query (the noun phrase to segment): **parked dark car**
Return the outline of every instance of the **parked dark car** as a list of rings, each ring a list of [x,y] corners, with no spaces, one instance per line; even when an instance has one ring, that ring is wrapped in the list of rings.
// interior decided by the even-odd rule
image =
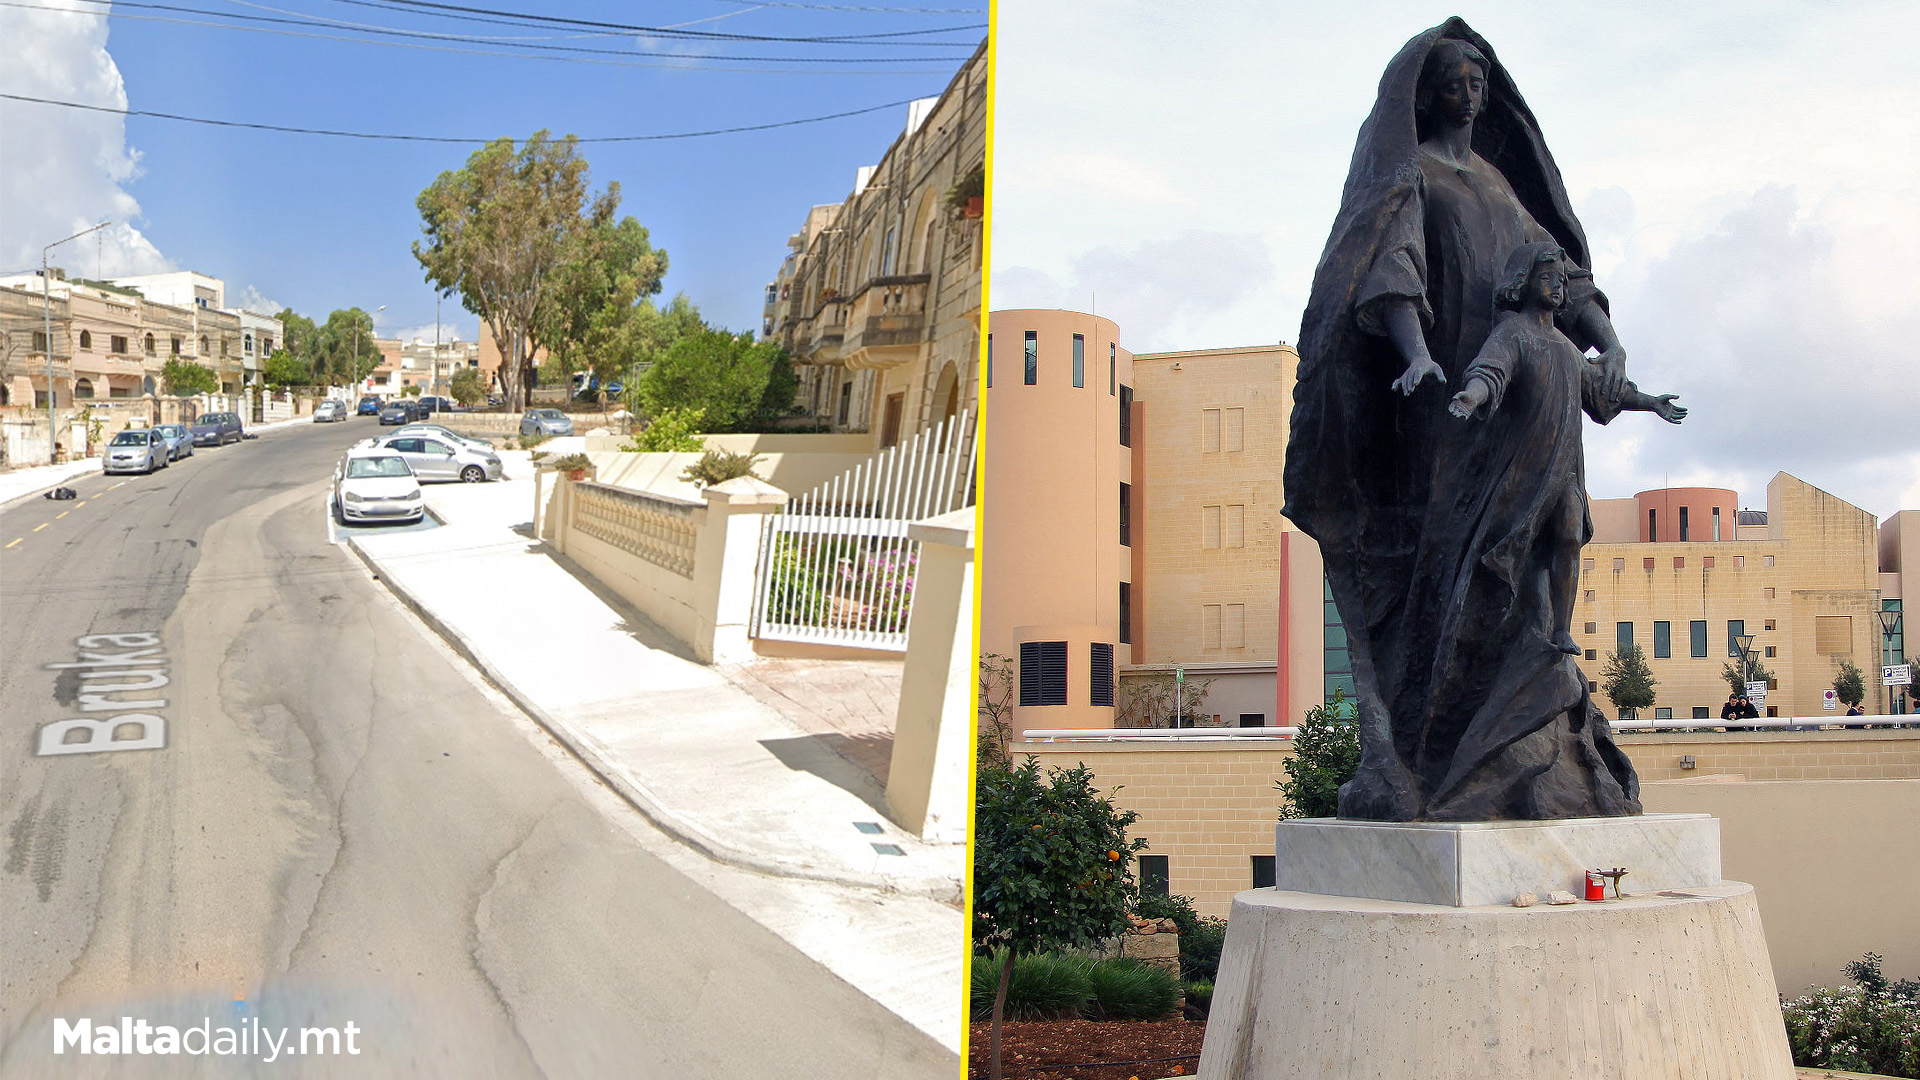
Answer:
[[[381,400],[375,395],[365,395],[359,400],[356,411],[356,415],[372,415],[377,416],[381,408]]]
[[[217,446],[240,441],[244,438],[242,422],[238,414],[229,412],[203,414],[190,427],[194,446],[209,445]]]
[[[385,404],[379,409],[378,420],[381,425],[397,425],[415,422],[421,418],[421,414],[415,402],[410,399],[396,399]]]
[[[440,413],[460,411],[458,404],[451,398],[440,396],[424,395],[417,399],[417,403],[424,417]]]

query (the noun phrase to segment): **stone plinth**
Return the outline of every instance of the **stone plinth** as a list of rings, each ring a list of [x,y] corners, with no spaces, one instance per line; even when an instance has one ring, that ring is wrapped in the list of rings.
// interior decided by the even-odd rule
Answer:
[[[1276,887],[1282,890],[1451,906],[1505,904],[1524,891],[1544,898],[1555,889],[1582,895],[1586,870],[1625,867],[1629,872],[1620,885],[1625,893],[1643,893],[1721,884],[1719,822],[1706,814],[1657,814],[1632,817],[1459,823],[1397,823],[1331,819],[1300,819],[1280,822],[1276,829]]]
[[[1241,893],[1234,902],[1198,1074],[1205,1080],[1480,1080],[1513,1077],[1602,1078],[1609,1080],[1794,1080],[1792,1066],[1753,889],[1744,883],[1729,884],[1562,907],[1448,907],[1262,889]]]

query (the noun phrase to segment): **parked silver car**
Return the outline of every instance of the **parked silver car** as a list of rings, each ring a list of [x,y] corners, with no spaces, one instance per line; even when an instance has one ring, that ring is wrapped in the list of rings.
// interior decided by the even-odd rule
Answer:
[[[165,437],[150,429],[129,429],[116,434],[107,447],[103,461],[103,472],[108,473],[133,472],[150,473],[167,466],[170,460],[170,453]]]
[[[397,453],[404,458],[420,481],[439,480],[456,480],[471,482],[500,479],[502,475],[501,459],[490,450],[476,450],[456,440],[428,434],[393,434],[377,440],[376,448]]]
[[[316,423],[344,421],[349,417],[345,404],[338,400],[330,399],[317,404],[312,418]]]
[[[478,451],[491,452],[495,449],[494,444],[487,440],[461,435],[437,424],[421,423],[406,424],[385,437],[391,437],[403,435],[429,435],[449,441],[461,444]]]
[[[168,444],[170,460],[178,460],[183,457],[193,456],[193,440],[190,432],[186,426],[178,424],[154,425],[153,430],[164,436]]]
[[[559,410],[548,408],[528,409],[523,416],[519,430],[521,435],[571,436],[574,432],[572,420]]]

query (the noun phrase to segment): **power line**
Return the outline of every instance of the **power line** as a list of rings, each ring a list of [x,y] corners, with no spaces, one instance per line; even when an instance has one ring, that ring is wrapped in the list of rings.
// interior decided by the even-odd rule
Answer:
[[[196,117],[152,111],[117,108],[4,93],[0,93],[0,99],[4,99],[127,116],[135,116],[214,126],[284,133],[373,140],[452,144],[486,144],[494,139],[374,133],[308,128]],[[752,132],[806,125],[867,114],[907,105],[918,98],[885,103],[853,110],[797,119],[698,131],[644,135],[577,138],[578,143],[623,143],[674,140]]]
[[[655,54],[558,46],[523,46],[528,49],[634,57],[629,60],[596,59],[590,56],[554,55],[547,51],[499,51],[498,47],[515,45],[511,42],[471,39],[497,48],[478,49],[293,30],[137,14],[118,10],[100,13],[0,0],[0,6],[76,15],[162,23],[328,41],[336,41],[435,52],[611,66],[767,74],[814,74],[899,75],[942,74],[945,68],[898,68],[872,71],[818,66],[798,69],[714,67],[704,61],[717,60],[821,65],[877,63],[927,63],[950,58],[930,56],[907,58],[734,57],[691,54]],[[273,20],[262,17],[215,14],[219,18]],[[419,37],[433,37],[425,33],[392,32]],[[659,55],[657,60],[638,59],[650,55]],[[115,7],[130,6],[124,0]],[[108,0],[84,0],[99,3]]]
[[[639,34],[721,40],[778,43],[844,43],[850,41],[876,42],[882,39],[965,31],[972,32],[986,29],[986,24],[970,24],[962,26],[860,35],[795,36],[736,34],[579,19],[569,17],[441,3],[436,0],[383,0],[393,10],[416,9],[431,13],[452,13],[459,16],[485,16],[518,20],[524,23],[582,27]],[[363,0],[336,0],[340,2],[357,3]]]

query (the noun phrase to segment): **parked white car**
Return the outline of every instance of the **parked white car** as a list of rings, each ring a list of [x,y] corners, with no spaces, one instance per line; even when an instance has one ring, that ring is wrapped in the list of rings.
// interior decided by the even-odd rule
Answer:
[[[477,450],[453,438],[429,434],[395,434],[378,439],[376,448],[399,453],[408,463],[421,481],[438,480],[457,480],[470,483],[502,478],[501,459],[492,450]]]
[[[356,447],[350,449],[336,468],[333,480],[333,500],[336,516],[343,522],[386,520],[420,521],[425,511],[418,479],[404,457],[392,450]]]
[[[448,441],[464,445],[475,450],[490,453],[494,451],[494,444],[487,440],[460,435],[440,425],[425,423],[415,423],[403,426],[383,438],[388,438],[406,435],[430,435]]]

